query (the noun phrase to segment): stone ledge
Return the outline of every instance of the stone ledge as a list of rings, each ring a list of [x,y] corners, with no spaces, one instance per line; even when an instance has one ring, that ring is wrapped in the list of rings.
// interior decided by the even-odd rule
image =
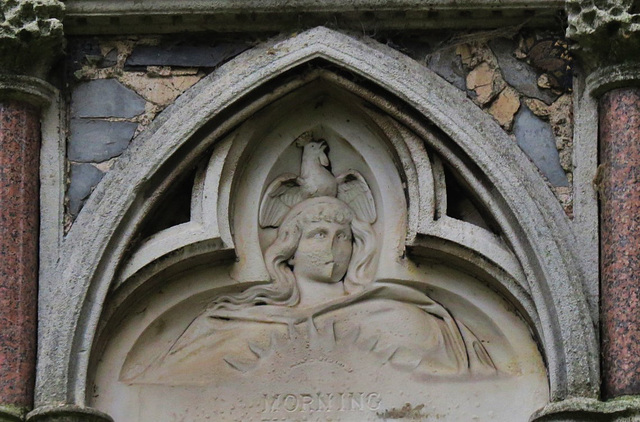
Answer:
[[[604,402],[595,399],[585,398],[578,398],[568,399],[560,402],[552,403],[535,413],[530,420],[532,422],[585,422],[591,421],[596,422],[630,422],[640,420],[640,397],[632,396],[626,396]]]
[[[455,2],[448,0],[357,0],[346,2],[339,0],[299,0],[294,2],[278,0],[237,0],[229,1],[191,0],[178,2],[170,0],[156,0],[151,9],[146,2],[124,1],[69,0],[65,2],[67,8],[65,30],[67,34],[167,33],[213,30],[218,31],[269,31],[296,30],[321,25],[328,25],[359,31],[428,29],[439,28],[459,29],[480,28],[491,29],[502,26],[527,24],[532,25],[557,25],[558,16],[564,9],[564,0],[538,0],[534,2],[523,0],[462,0]]]
[[[533,3],[529,0],[460,0],[456,2],[449,0],[352,0],[348,2],[341,0],[296,0],[295,2],[278,0],[237,0],[227,1],[193,0],[178,2],[171,0],[155,0],[152,7],[154,11],[167,13],[172,12],[196,11],[213,12],[237,12],[243,10],[249,10],[260,12],[280,10],[297,11],[329,11],[333,12],[371,9],[382,10],[436,10],[470,8],[477,9],[492,8],[490,9],[525,8],[530,9],[544,7],[564,7],[564,0],[537,0]],[[66,0],[66,5],[69,13],[88,12],[96,13],[100,12],[122,10],[134,10],[149,13],[151,9],[147,3],[133,0],[113,2],[106,2],[99,0]]]
[[[27,414],[26,421],[29,422],[114,422],[110,416],[95,409],[73,405],[63,405],[61,406],[46,406],[38,408]]]

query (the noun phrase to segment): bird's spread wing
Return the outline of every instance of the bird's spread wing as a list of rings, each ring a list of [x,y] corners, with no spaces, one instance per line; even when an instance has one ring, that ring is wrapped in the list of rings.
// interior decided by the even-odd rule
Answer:
[[[291,173],[286,173],[277,177],[268,187],[263,197],[260,209],[259,219],[259,223],[262,228],[271,227],[277,227],[281,224],[284,217],[292,207],[303,200],[303,193],[297,176]]]
[[[349,205],[354,211],[357,217],[361,220],[370,223],[375,223],[377,216],[375,206],[371,191],[367,183],[359,172],[355,170],[349,170],[337,177],[338,185],[338,198]]]

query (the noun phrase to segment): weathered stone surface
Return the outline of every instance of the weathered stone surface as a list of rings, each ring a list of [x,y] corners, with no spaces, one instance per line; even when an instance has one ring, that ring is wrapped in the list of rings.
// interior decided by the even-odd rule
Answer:
[[[427,66],[450,83],[457,87],[459,89],[464,90],[466,85],[465,80],[465,72],[462,66],[460,55],[457,53],[455,48],[451,47],[451,48],[442,49],[435,52],[427,57]]]
[[[128,147],[129,143],[133,136],[137,127],[137,123],[127,122],[116,122],[101,120],[92,120],[72,119],[70,126],[70,134],[68,148],[68,159],[77,162],[98,162],[105,161],[119,155]]]
[[[640,239],[640,142],[640,89],[636,88],[611,90],[600,99],[600,151],[601,173],[599,182],[601,205],[601,302],[603,365],[603,388],[606,398],[640,394],[640,305],[640,256],[638,252]]]
[[[517,92],[512,87],[507,87],[502,91],[491,105],[488,112],[498,121],[503,128],[510,130],[512,125],[514,116],[520,107],[520,98]]]
[[[137,46],[127,60],[124,66],[167,66],[190,67],[213,67],[249,48],[248,44],[240,43],[226,43],[213,46],[195,46],[183,45],[165,46],[161,45],[157,46]]]
[[[524,100],[527,107],[537,116],[546,119],[549,117],[550,110],[550,106],[540,100],[528,98]]]
[[[85,201],[88,197],[94,188],[100,181],[105,174],[92,164],[85,163],[75,164],[76,163],[70,165],[70,181],[67,193],[69,201],[69,211],[73,216],[77,215]]]
[[[100,79],[79,84],[72,92],[71,107],[71,113],[72,117],[113,117],[130,118],[145,112],[145,100],[133,91],[127,88],[115,79]]]
[[[18,406],[8,405],[0,405],[0,422],[23,422],[26,409]]]
[[[536,117],[526,106],[522,106],[516,115],[514,123],[514,132],[518,144],[529,157],[538,167],[547,178],[552,185],[559,186],[567,186],[568,182],[567,178],[560,164],[554,135],[550,125]]]
[[[64,41],[62,19],[64,12],[64,4],[57,0],[5,0],[0,3],[0,15],[2,19],[0,26],[0,73],[16,73],[44,78],[53,59],[62,52]]]
[[[513,42],[504,38],[499,38],[489,42],[490,47],[496,56],[504,78],[507,83],[515,88],[520,92],[529,97],[540,99],[550,105],[558,96],[547,90],[540,90],[537,85],[538,75],[536,71],[528,64],[518,59],[513,55],[516,48]]]
[[[576,51],[583,53],[585,58],[584,63],[589,69],[604,65],[612,65],[636,61],[640,45],[640,11],[637,6],[637,1],[629,0],[601,0],[597,1],[567,0],[568,24],[567,37],[577,42]]]

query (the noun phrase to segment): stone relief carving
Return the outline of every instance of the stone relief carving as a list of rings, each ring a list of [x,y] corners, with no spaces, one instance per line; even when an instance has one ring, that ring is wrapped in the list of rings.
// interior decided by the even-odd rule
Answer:
[[[217,367],[216,372],[249,373],[278,351],[296,349],[292,344],[306,345],[311,354],[356,362],[365,354],[378,365],[390,364],[395,368],[424,376],[448,376],[472,373],[493,374],[498,370],[479,339],[460,321],[456,320],[446,308],[421,291],[398,283],[373,280],[377,243],[372,224],[376,218],[374,202],[368,185],[359,172],[351,170],[337,177],[331,173],[326,140],[314,140],[310,132],[305,132],[295,142],[303,149],[300,175],[284,174],[276,178],[265,191],[260,211],[260,226],[277,228],[277,238],[264,252],[264,260],[271,279],[270,284],[254,286],[240,293],[217,298],[192,322],[161,357],[140,373],[132,373],[131,368],[140,368],[135,362],[128,361],[123,369],[122,379],[130,382],[180,384],[206,384],[213,381],[202,367]]]
[[[165,230],[158,239],[166,241],[176,233],[187,237],[195,223],[221,234],[234,251],[213,256],[219,261],[188,261],[154,280],[104,333],[107,344],[95,366],[91,403],[120,421],[232,420],[255,421],[288,420],[328,421],[382,420],[403,414],[432,420],[523,420],[548,401],[548,385],[543,363],[526,324],[503,298],[452,262],[443,262],[435,255],[405,255],[411,225],[409,207],[420,197],[426,225],[435,205],[431,197],[446,205],[446,185],[439,156],[430,157],[420,141],[398,123],[370,109],[359,109],[357,100],[320,84],[267,108],[220,140],[206,168],[195,179],[191,223]],[[465,234],[475,241],[482,228],[447,217],[444,207],[435,221],[466,229]],[[126,268],[122,281],[136,286],[136,272]],[[207,223],[211,211],[222,225]],[[229,202],[215,202],[219,195],[228,195]],[[516,409],[495,403],[519,403]],[[424,196],[410,196],[422,188]],[[417,155],[401,159],[406,151]]]

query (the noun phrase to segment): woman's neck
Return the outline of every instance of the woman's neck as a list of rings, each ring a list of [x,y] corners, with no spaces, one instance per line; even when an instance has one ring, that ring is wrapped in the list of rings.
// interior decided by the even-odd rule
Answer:
[[[345,295],[344,285],[342,282],[332,283],[327,283],[315,281],[301,277],[297,279],[300,296],[298,307],[309,307],[341,297]]]

